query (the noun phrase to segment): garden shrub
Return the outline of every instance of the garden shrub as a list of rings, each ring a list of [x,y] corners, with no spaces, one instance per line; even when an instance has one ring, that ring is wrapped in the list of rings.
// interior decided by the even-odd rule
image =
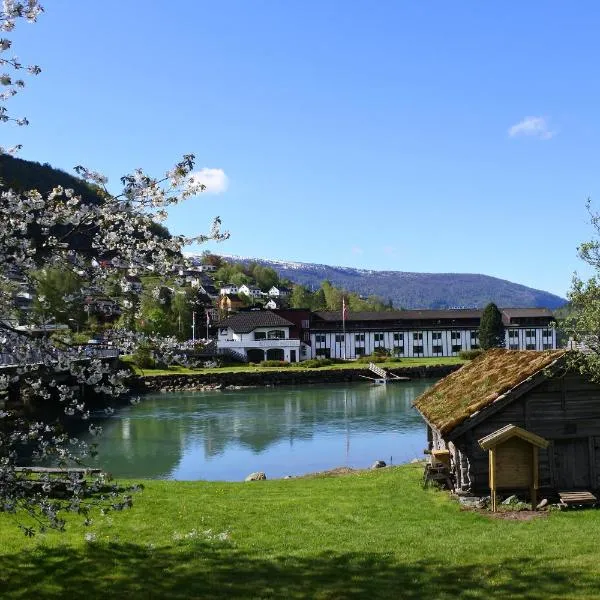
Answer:
[[[150,347],[144,344],[140,344],[133,355],[133,359],[136,365],[142,369],[147,368],[155,368],[155,361],[152,354]]]
[[[459,352],[459,358],[465,360],[473,360],[484,352],[482,349],[474,349],[470,350],[463,350]]]
[[[292,364],[286,361],[272,360],[264,360],[259,363],[261,367],[288,367]]]

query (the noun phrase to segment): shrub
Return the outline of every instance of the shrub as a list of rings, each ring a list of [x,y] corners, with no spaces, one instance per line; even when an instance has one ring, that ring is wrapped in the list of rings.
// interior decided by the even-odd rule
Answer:
[[[288,367],[292,364],[286,361],[272,360],[264,360],[259,363],[261,367]]]
[[[483,353],[483,349],[474,349],[472,350],[463,350],[459,352],[459,358],[465,360],[472,360],[474,359]]]
[[[394,356],[387,359],[388,362],[401,362],[402,360],[402,358],[398,356]]]
[[[133,355],[133,358],[136,365],[141,368],[155,368],[155,361],[152,355],[150,347],[144,344],[140,344]]]
[[[311,359],[297,363],[294,363],[293,367],[304,368],[318,368],[330,365],[334,363],[333,359],[321,358],[317,358],[315,359]]]
[[[355,362],[363,364],[372,362],[375,363],[382,363],[387,361],[387,357],[385,356],[370,355],[368,356],[364,356],[360,358],[358,358]]]
[[[376,356],[380,356],[387,357],[391,355],[390,350],[384,347],[376,347],[373,353]]]

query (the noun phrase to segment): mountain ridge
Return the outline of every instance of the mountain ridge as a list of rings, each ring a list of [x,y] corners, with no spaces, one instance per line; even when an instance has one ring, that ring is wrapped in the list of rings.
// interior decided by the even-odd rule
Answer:
[[[532,307],[555,309],[567,303],[566,299],[552,293],[484,274],[468,273],[428,273],[386,270],[376,270],[311,263],[220,254],[221,258],[229,262],[254,263],[273,268],[282,277],[314,289],[318,288],[323,280],[327,280],[336,286],[365,296],[376,295],[386,301],[391,300],[396,308],[414,309],[467,307],[480,309],[490,302],[495,302],[498,306],[519,308]]]

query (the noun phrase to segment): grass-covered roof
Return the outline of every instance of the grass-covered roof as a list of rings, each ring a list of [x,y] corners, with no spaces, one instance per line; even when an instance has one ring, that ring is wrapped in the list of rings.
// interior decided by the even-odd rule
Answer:
[[[565,350],[535,351],[516,351],[500,349],[494,349],[486,352],[457,371],[447,376],[423,394],[415,401],[415,405],[431,425],[443,433],[449,432],[475,413],[491,404],[498,398],[514,388],[533,375],[543,370],[565,354]]]

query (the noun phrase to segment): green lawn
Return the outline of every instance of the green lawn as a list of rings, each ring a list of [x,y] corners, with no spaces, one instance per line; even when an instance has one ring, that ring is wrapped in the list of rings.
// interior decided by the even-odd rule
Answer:
[[[557,513],[528,522],[501,520],[463,511],[443,493],[420,488],[421,467],[410,465],[332,478],[323,477],[247,483],[195,482],[184,483],[152,481],[137,498],[133,510],[97,518],[90,530],[96,541],[85,541],[83,527],[71,522],[67,534],[52,533],[29,541],[16,530],[11,516],[0,514],[0,598],[131,598],[407,598],[411,599],[500,598],[555,599],[600,597],[600,562],[597,555],[600,536],[600,510]]]
[[[122,359],[132,365],[137,375],[152,376],[172,375],[181,374],[209,374],[231,372],[271,372],[283,370],[287,371],[299,369],[303,370],[318,371],[349,369],[368,369],[368,364],[349,361],[345,363],[334,364],[314,369],[305,369],[301,367],[265,367],[246,365],[222,367],[210,369],[191,369],[176,366],[168,369],[141,369],[133,364],[130,357],[123,357]],[[395,369],[399,368],[432,365],[446,365],[463,364],[468,361],[463,360],[457,357],[441,357],[437,358],[407,358],[403,359],[399,362],[393,362],[377,363],[377,365],[384,368]]]

